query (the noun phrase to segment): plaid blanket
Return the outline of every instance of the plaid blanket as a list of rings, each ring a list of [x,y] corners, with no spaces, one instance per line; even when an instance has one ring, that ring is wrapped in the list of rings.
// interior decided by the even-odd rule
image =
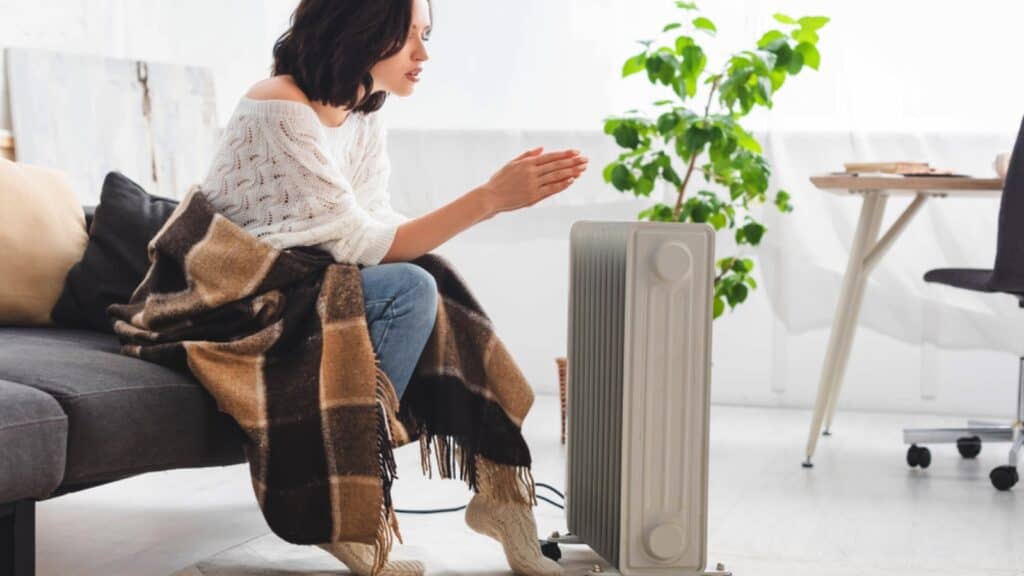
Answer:
[[[430,253],[414,261],[434,276],[439,292],[437,321],[400,403],[373,350],[365,317],[360,265],[333,262],[327,254],[311,248],[276,250],[217,213],[198,187],[193,188],[147,247],[151,266],[128,303],[109,306],[122,353],[192,373],[216,401],[219,410],[231,415],[245,434],[251,481],[264,517],[275,534],[292,543],[360,542],[376,545],[375,573],[385,564],[395,536],[401,540],[390,489],[397,472],[392,449],[419,440],[422,471],[432,477],[431,447],[441,476],[465,480],[477,492],[477,466],[500,469],[495,498],[535,504],[530,452],[521,434],[521,425],[533,402],[532,390],[497,336],[488,317],[450,264]]]

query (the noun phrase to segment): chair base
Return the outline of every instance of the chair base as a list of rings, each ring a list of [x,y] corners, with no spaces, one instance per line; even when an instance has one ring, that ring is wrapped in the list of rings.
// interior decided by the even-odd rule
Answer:
[[[23,500],[6,504],[0,504],[0,576],[35,576],[35,500]]]
[[[908,465],[927,468],[930,463],[930,452],[919,445],[943,443],[956,443],[962,456],[966,458],[972,458],[979,453],[983,444],[993,442],[1011,442],[1007,466],[1001,466],[994,469],[990,475],[993,485],[1000,490],[1009,490],[1018,480],[1017,470],[1019,455],[1024,445],[1024,357],[1021,357],[1019,366],[1017,416],[1015,421],[1008,425],[999,425],[991,422],[969,421],[966,428],[912,429],[903,429],[904,443],[911,445],[907,457]]]

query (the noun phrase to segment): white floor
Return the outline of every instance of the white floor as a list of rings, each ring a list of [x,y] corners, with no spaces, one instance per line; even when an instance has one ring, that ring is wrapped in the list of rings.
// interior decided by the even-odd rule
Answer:
[[[1006,462],[1006,445],[987,445],[976,461],[962,461],[952,446],[932,447],[933,465],[925,472],[906,467],[900,431],[903,426],[960,425],[957,419],[841,412],[832,437],[822,440],[813,471],[800,466],[809,417],[808,411],[714,406],[712,414],[709,563],[722,562],[738,576],[895,574],[900,575],[1024,575],[1024,486],[1000,494],[989,483],[988,470]],[[345,573],[330,556],[314,547],[289,546],[271,534],[255,505],[246,465],[221,468],[153,473],[39,503],[37,510],[38,570],[39,576],[96,575],[212,576],[330,574]],[[498,544],[465,528],[461,512],[432,516],[399,515],[406,544],[397,546],[394,557],[421,557],[432,574],[509,574]],[[464,483],[423,478],[419,470],[418,449],[414,444],[398,450],[399,475],[394,494],[400,508],[458,507],[469,499]],[[558,441],[558,398],[542,395],[525,423],[525,432],[535,458],[536,481],[563,486],[564,448]],[[599,559],[587,548],[562,546],[567,574],[582,574]],[[542,535],[565,528],[559,510],[543,503],[536,511]]]

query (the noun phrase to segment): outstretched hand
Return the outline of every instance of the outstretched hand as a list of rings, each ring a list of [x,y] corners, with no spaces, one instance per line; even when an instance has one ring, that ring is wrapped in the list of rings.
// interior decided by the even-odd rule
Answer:
[[[538,147],[520,154],[496,172],[484,186],[493,214],[514,210],[532,205],[550,196],[565,190],[586,170],[589,160],[576,149],[543,153],[543,147]]]

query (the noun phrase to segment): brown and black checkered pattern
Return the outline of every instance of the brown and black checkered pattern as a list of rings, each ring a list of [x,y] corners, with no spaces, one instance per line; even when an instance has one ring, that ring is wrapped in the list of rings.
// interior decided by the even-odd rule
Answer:
[[[438,255],[428,254],[414,261],[434,276],[439,291],[437,321],[400,404],[374,353],[366,322],[359,265],[334,263],[327,254],[308,247],[278,251],[218,214],[198,188],[193,188],[148,246],[151,267],[128,303],[109,307],[123,353],[192,373],[214,398],[220,410],[231,415],[248,437],[245,450],[257,499],[267,523],[279,537],[298,545],[348,541],[377,544],[377,571],[385,564],[394,537],[401,539],[389,491],[397,472],[392,449],[419,439],[423,472],[432,475],[429,452],[432,444],[441,477],[454,478],[454,469],[476,491],[478,458],[496,466],[501,485],[495,495],[502,499],[535,502],[530,452],[521,434],[522,423],[534,400],[532,390],[492,328],[492,324],[453,267]]]

